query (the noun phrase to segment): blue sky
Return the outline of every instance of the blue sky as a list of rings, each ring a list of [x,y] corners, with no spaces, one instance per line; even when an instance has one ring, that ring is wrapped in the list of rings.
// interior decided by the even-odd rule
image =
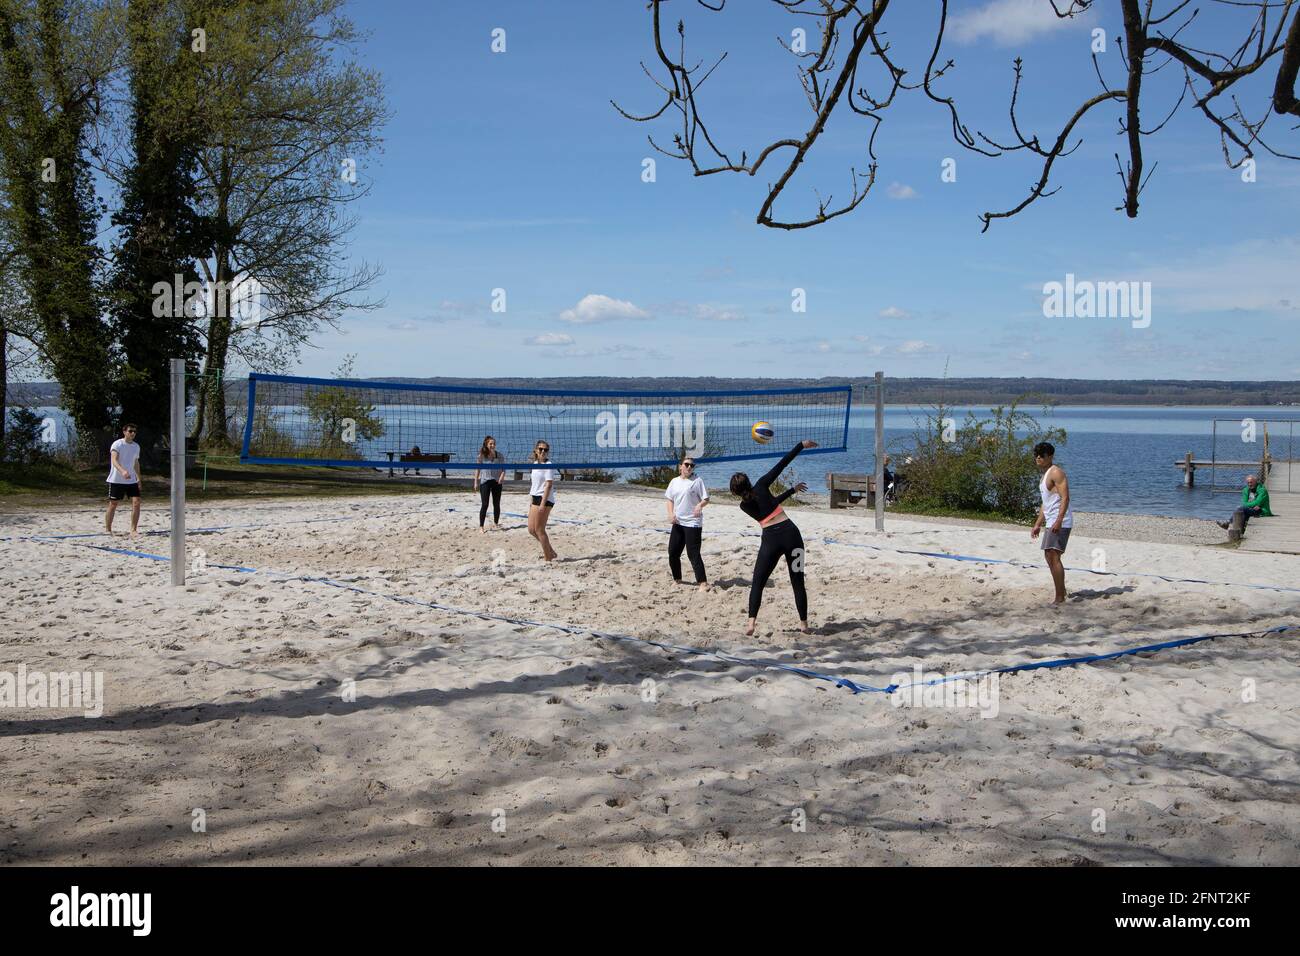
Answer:
[[[979,213],[1018,204],[1040,172],[1031,156],[978,157],[953,143],[946,111],[919,93],[902,94],[876,136],[880,165],[874,190],[856,211],[829,224],[793,232],[760,228],[754,220],[777,162],[757,176],[692,177],[688,166],[651,152],[646,133],[670,141],[673,123],[634,124],[618,116],[608,101],[648,113],[663,101],[638,64],[652,58],[649,12],[640,0],[501,0],[478,5],[386,0],[346,8],[368,37],[357,58],[383,73],[393,114],[383,153],[358,169],[373,191],[354,208],[361,219],[348,253],[385,269],[375,289],[386,305],[321,334],[298,366],[302,374],[328,374],[351,352],[360,376],[625,375],[894,375],[1016,375],[1107,378],[1295,379],[1300,373],[1300,165],[1261,155],[1253,184],[1223,164],[1218,135],[1188,107],[1145,145],[1147,168],[1158,163],[1135,221],[1114,210],[1122,198],[1114,155],[1121,146],[1116,107],[1099,107],[1081,126],[1084,145],[1057,164],[1053,181],[1062,191],[980,234]],[[1074,23],[1041,17],[1048,0],[968,0],[954,3],[945,51],[957,64],[939,89],[955,96],[967,126],[1006,141],[1013,58],[1025,58],[1020,123],[1048,140],[1098,84],[1090,61],[1091,28],[1107,31],[1107,79],[1119,84],[1116,6]],[[686,17],[688,46],[703,60],[730,51],[699,97],[714,134],[735,154],[806,131],[810,116],[788,55],[775,40],[811,18],[795,18],[769,3],[732,1],[722,15],[676,0],[670,15]],[[864,167],[868,122],[840,110],[777,209],[803,219],[820,193],[847,196],[850,166]],[[1042,286],[1069,273],[1086,280],[1151,282],[1151,324],[1139,330],[1124,318],[1044,318]],[[933,39],[935,4],[895,3],[886,20],[897,59],[919,76]],[[1159,122],[1178,97],[1182,74],[1168,67],[1148,79],[1147,127]],[[1239,12],[1210,11],[1185,36],[1210,45],[1243,33]],[[1276,68],[1240,93],[1247,108],[1262,113]],[[1300,154],[1300,135],[1274,116],[1268,127],[1273,145]],[[642,160],[657,155],[656,182],[642,182]],[[941,163],[957,160],[957,182],[941,182]],[[505,30],[506,52],[490,51],[492,29]],[[795,288],[806,290],[807,312],[790,310]],[[506,312],[491,311],[493,289],[505,289]]]

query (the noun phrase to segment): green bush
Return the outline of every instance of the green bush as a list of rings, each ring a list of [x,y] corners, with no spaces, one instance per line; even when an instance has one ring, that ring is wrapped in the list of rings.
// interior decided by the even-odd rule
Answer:
[[[1020,408],[1021,398],[1009,406],[992,407],[989,418],[980,418],[970,411],[962,425],[946,435],[944,424],[951,410],[941,404],[927,417],[924,427],[915,436],[911,459],[901,470],[907,482],[899,499],[909,506],[933,510],[946,510],[994,515],[1019,520],[1031,519],[1039,506],[1038,484],[1040,476],[1031,449],[1042,440],[1059,446],[1067,442],[1064,429],[1044,429],[1037,419]]]
[[[42,437],[43,429],[43,419],[29,408],[18,407],[11,410],[4,434],[3,448],[0,448],[0,459],[10,462],[29,465],[49,462],[51,458],[48,448]]]

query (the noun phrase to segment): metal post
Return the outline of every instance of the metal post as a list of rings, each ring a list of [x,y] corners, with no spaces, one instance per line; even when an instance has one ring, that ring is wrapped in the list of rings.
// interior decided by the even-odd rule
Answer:
[[[878,370],[875,374],[875,489],[875,530],[884,531],[884,511],[885,499],[884,476],[884,457],[885,453],[884,424],[883,372]]]
[[[1217,492],[1217,429],[1218,419],[1212,420],[1212,442],[1211,471],[1211,493]]]
[[[170,364],[171,404],[170,438],[171,458],[171,523],[170,542],[171,584],[176,587],[185,584],[185,480],[186,446],[185,411],[186,407],[185,364],[184,359],[171,359]]]

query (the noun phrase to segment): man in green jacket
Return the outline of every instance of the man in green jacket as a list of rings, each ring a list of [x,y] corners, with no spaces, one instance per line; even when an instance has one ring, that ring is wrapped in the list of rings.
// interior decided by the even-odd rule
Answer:
[[[1269,506],[1269,497],[1267,489],[1258,483],[1256,475],[1249,475],[1246,480],[1246,485],[1242,491],[1241,505],[1233,515],[1241,515],[1241,527],[1244,532],[1248,521],[1252,517],[1273,516]],[[1226,530],[1230,527],[1231,521],[1217,523]]]

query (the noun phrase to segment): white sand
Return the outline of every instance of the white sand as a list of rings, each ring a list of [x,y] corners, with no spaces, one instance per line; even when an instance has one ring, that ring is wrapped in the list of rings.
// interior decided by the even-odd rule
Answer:
[[[885,694],[853,694],[822,681],[545,627],[490,621],[321,584],[209,568],[173,591],[166,564],[86,548],[95,539],[0,541],[2,670],[102,670],[108,703],[99,720],[66,709],[0,709],[0,863],[258,862],[1032,864],[1300,864],[1300,633],[1223,640],[1092,665],[1025,672],[1002,678],[996,718],[965,708],[897,708]],[[825,536],[863,545],[1041,561],[1026,532],[892,518],[878,535],[866,513],[793,510],[805,538],[814,634],[798,635],[784,568],[773,577],[754,639],[741,632],[757,537],[706,534],[704,558],[717,589],[706,595],[668,581],[664,536],[658,495],[561,494],[551,534],[563,561],[547,567],[519,518],[503,519],[508,530],[480,537],[471,495],[257,503],[190,509],[189,527],[268,522],[274,526],[192,535],[209,562],[315,575],[388,596],[789,661],[882,686],[915,664],[945,674],[1020,661],[1103,652],[1180,637],[1300,623],[1300,594],[1160,581],[1131,571],[1300,588],[1300,558],[1161,543],[1072,538],[1066,566],[1091,566],[1098,547],[1114,577],[1070,574],[1071,603],[1051,611],[1045,569],[959,562],[822,543]],[[4,516],[0,536],[96,531],[94,511]],[[708,531],[753,531],[734,504],[709,509]],[[140,537],[134,547],[165,555],[165,537]],[[193,808],[206,811],[206,833],[191,832]],[[149,511],[145,528],[165,527],[165,513]],[[804,833],[790,827],[796,809],[808,820]],[[356,702],[341,698],[347,680],[356,681]],[[512,493],[505,507],[521,511],[527,499]],[[302,524],[333,513],[350,521]]]

